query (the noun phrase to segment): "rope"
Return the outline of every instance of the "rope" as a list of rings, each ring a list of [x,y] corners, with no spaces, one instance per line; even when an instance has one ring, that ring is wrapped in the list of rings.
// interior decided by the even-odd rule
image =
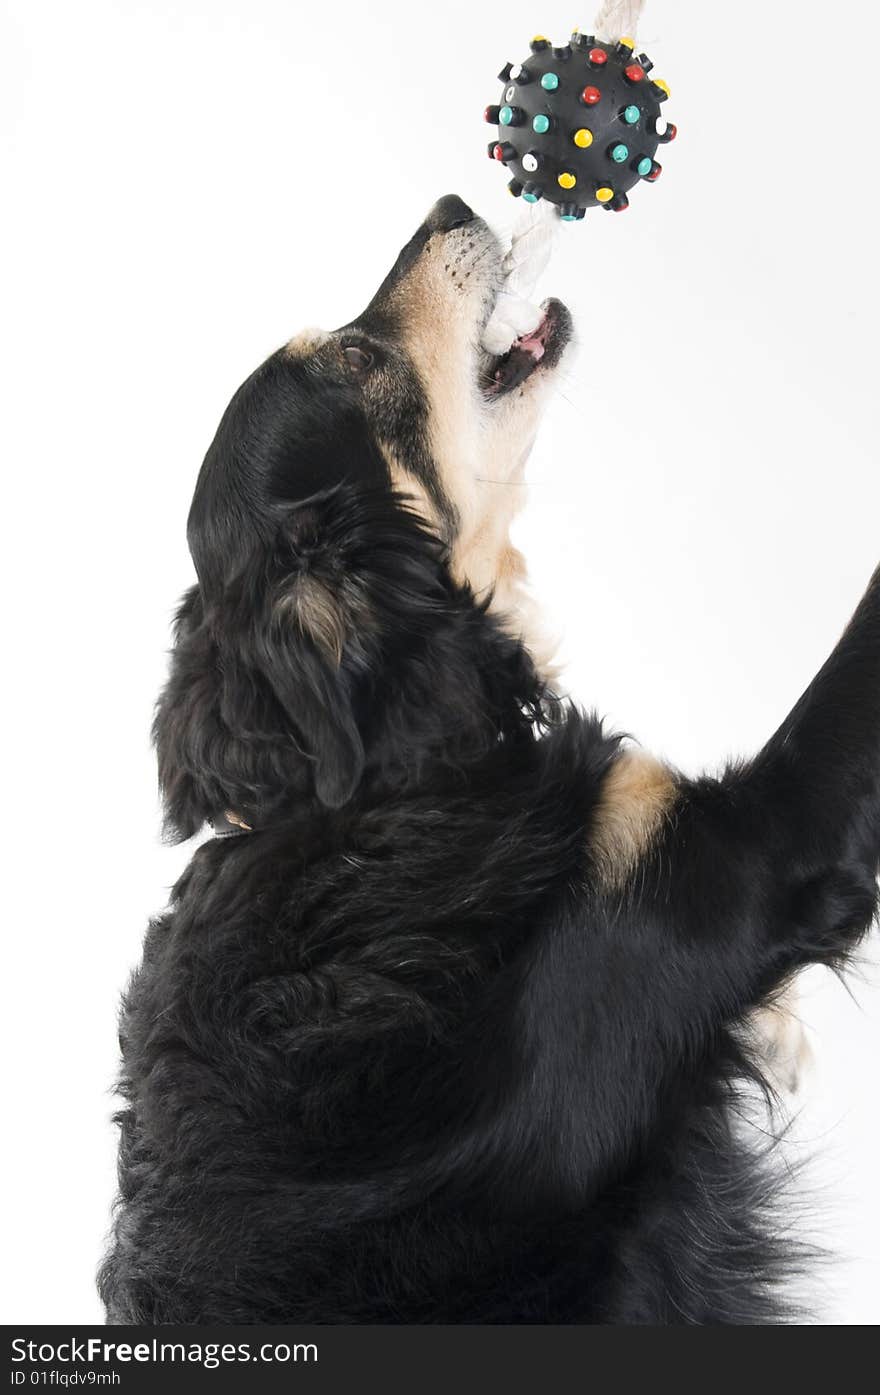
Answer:
[[[549,261],[560,227],[560,221],[552,204],[542,201],[532,205],[524,203],[518,212],[512,232],[511,245],[502,265],[504,281],[491,317],[484,331],[483,346],[491,355],[505,354],[515,340],[536,329],[541,320],[541,311],[534,299],[535,288]],[[603,41],[617,40],[624,35],[634,36],[644,0],[603,0],[592,31]]]
[[[592,31],[598,39],[609,41],[618,41],[623,35],[635,36],[639,18],[645,0],[606,0],[601,6]]]
[[[553,205],[542,201],[535,204],[524,203],[515,221],[510,248],[501,264],[504,280],[491,317],[484,331],[483,346],[491,355],[505,354],[515,340],[536,329],[541,319],[541,309],[533,301],[534,290],[549,261],[560,227],[560,222]]]

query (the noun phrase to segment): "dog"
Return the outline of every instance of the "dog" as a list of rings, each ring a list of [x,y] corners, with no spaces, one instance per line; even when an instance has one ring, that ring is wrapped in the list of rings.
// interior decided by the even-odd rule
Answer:
[[[178,610],[170,676],[157,706],[155,738],[169,834],[184,840],[213,825],[150,931],[121,1015],[120,1197],[99,1287],[112,1323],[601,1324],[745,1324],[789,1321],[788,1281],[798,1260],[777,1219],[773,1157],[758,1156],[735,1127],[737,1090],[763,1073],[747,1038],[750,1014],[773,1004],[803,965],[844,966],[875,916],[880,845],[880,571],[827,664],[759,755],[716,778],[687,779],[558,696],[510,527],[534,433],[573,334],[568,310],[550,299],[536,331],[493,360],[478,347],[502,279],[496,236],[459,198],[447,195],[430,211],[364,313],[339,331],[302,333],[269,358],[232,397],[198,477],[187,531],[198,579]]]

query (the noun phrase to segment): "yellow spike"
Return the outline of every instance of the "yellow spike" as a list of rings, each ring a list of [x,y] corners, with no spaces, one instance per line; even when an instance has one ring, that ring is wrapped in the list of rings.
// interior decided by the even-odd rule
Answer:
[[[605,203],[611,200],[614,195],[614,190],[606,186],[603,186],[596,191],[596,198],[601,203]]]
[[[664,91],[668,98],[670,95],[670,89],[668,84],[663,79],[653,79],[654,83]]]
[[[574,144],[580,148],[585,149],[589,147],[593,142],[593,134],[588,128],[581,128],[574,133],[573,140]]]
[[[564,171],[558,177],[558,184],[565,189],[571,189],[576,183],[576,176],[570,172]]]

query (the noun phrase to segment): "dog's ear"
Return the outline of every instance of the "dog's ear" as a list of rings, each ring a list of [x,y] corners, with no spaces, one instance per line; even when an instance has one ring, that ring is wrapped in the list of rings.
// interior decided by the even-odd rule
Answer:
[[[260,669],[311,767],[314,792],[322,803],[336,809],[348,802],[360,782],[365,762],[364,746],[354,712],[353,675],[344,661],[354,616],[346,613],[342,578],[334,582],[307,566],[300,565],[284,574],[271,590],[270,609],[256,635],[254,655]]]
[[[337,809],[353,798],[366,766],[365,745],[375,741],[388,692],[380,692],[386,672],[400,673],[403,661],[416,676],[427,672],[419,660],[425,644],[457,615],[444,565],[444,546],[401,501],[387,492],[336,487],[301,504],[283,506],[263,535],[235,557],[234,575],[208,579],[210,601],[197,586],[186,597],[178,616],[170,677],[158,705],[154,728],[169,831],[178,838],[192,836],[210,816],[230,810],[247,822],[270,819],[293,800],[314,795],[326,806]],[[444,675],[452,683],[449,661],[456,650],[447,646]],[[467,686],[470,663],[462,670],[462,685]]]
[[[328,807],[339,808],[350,799],[361,780],[365,762],[364,744],[356,715],[356,684],[369,673],[375,657],[368,653],[369,630],[375,630],[376,617],[368,603],[364,567],[352,548],[358,532],[357,494],[334,489],[285,511],[277,530],[262,594],[266,601],[257,644],[257,660],[276,700],[285,713],[311,766],[313,787],[318,798]]]
[[[360,603],[356,576],[346,575],[342,531],[328,535],[324,517],[311,509],[298,509],[284,517],[273,540],[252,552],[208,607],[198,586],[188,592],[177,615],[169,679],[157,705],[154,732],[168,831],[177,838],[191,837],[210,817],[231,809],[246,822],[268,818],[293,796],[313,794],[328,807],[339,808],[350,799],[361,780],[365,762],[364,747],[355,714],[354,677],[368,668],[368,659],[356,632]]]
[[[222,719],[218,676],[220,666],[216,645],[205,622],[203,602],[198,585],[187,591],[176,616],[170,674],[156,707],[153,730],[158,759],[159,782],[165,804],[166,831],[177,839],[193,836],[213,813],[224,809],[237,757],[235,745]]]

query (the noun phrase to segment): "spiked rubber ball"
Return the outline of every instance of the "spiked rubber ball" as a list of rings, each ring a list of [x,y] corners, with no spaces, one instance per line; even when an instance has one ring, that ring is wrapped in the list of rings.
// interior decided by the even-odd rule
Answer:
[[[677,130],[661,113],[670,91],[665,83],[650,76],[653,65],[645,53],[634,56],[634,41],[623,37],[616,43],[606,43],[576,32],[564,47],[555,47],[541,35],[531,41],[531,55],[518,67],[508,63],[499,75],[503,85],[500,104],[486,107],[485,119],[498,127],[498,137],[489,144],[488,154],[511,173],[509,192],[533,204],[542,199],[556,205],[563,221],[578,221],[593,205],[620,212],[628,206],[628,192],[639,182],[654,183],[663,169],[655,157],[659,146],[673,140]]]

